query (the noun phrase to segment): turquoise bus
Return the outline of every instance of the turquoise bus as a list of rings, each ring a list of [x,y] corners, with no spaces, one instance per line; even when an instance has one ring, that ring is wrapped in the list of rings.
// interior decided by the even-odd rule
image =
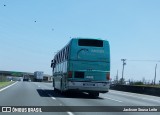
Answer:
[[[53,60],[51,62],[51,66],[53,74],[53,84],[54,90],[60,90],[61,92],[72,91],[79,91],[86,92],[91,96],[98,97],[100,92],[101,93],[105,93],[109,91],[110,75],[110,49],[109,42],[106,40],[99,39],[83,38],[72,38],[67,45],[63,48],[55,55]]]

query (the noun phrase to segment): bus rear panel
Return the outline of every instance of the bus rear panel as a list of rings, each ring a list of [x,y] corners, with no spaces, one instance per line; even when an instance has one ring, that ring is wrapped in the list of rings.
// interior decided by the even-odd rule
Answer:
[[[105,40],[95,39],[74,38],[60,51],[57,53],[52,61],[51,66],[53,69],[53,85],[55,89],[58,89],[63,92],[64,91],[68,91],[70,90],[87,92],[93,95],[98,97],[99,93],[104,93],[108,92],[109,88],[110,74],[110,49],[108,41]]]
[[[71,74],[72,72],[72,76],[69,76],[68,81],[68,89],[72,89],[90,92],[92,91],[99,92],[103,93],[108,92],[109,87],[110,71],[110,56],[109,45],[108,41],[99,40],[89,39],[73,39],[71,43],[69,63],[69,66],[68,70]]]

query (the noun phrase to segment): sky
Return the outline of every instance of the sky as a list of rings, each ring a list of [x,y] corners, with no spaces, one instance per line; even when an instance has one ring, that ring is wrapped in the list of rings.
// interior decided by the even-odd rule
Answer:
[[[52,71],[50,67],[50,63],[53,58],[55,53],[68,43],[71,38],[78,37],[101,38],[109,41],[110,45],[111,59],[111,78],[114,80],[118,70],[118,77],[122,78],[122,63],[121,59],[127,59],[124,69],[124,76],[125,80],[142,80],[144,77],[146,81],[153,81],[155,74],[155,66],[157,63],[157,77],[156,82],[159,82],[160,78],[160,55],[159,51],[160,49],[160,1],[158,0],[0,0],[0,70],[29,72],[40,71],[44,71],[45,74],[52,74]]]

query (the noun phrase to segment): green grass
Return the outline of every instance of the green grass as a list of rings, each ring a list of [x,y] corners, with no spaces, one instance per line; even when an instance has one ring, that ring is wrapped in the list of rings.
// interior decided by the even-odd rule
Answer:
[[[7,86],[13,83],[13,81],[10,81],[6,82],[0,82],[0,88]]]

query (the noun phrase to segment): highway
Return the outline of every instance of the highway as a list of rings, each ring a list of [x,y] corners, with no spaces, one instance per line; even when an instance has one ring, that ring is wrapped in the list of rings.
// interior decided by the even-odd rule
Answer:
[[[69,95],[63,95],[58,92],[54,92],[54,88],[52,87],[52,83],[34,82],[16,82],[16,83],[9,87],[5,89],[0,89],[0,106],[160,106],[160,97],[146,95],[131,93],[119,91],[111,90],[107,93],[103,94],[100,94],[99,98],[90,98],[88,94],[84,93],[73,93]],[[45,115],[43,114],[50,115],[89,115],[87,114],[94,115],[98,115],[96,114],[103,115],[115,115],[118,113],[116,112],[75,112],[69,111],[67,112],[57,112],[31,113],[21,113],[19,114],[29,115],[33,114],[33,115],[37,114],[38,115]],[[120,112],[117,114],[122,115],[144,115],[142,114],[148,115],[152,114],[153,115],[159,115],[159,113],[157,112]],[[11,113],[15,115],[18,113]],[[2,115],[6,113],[0,113]]]

